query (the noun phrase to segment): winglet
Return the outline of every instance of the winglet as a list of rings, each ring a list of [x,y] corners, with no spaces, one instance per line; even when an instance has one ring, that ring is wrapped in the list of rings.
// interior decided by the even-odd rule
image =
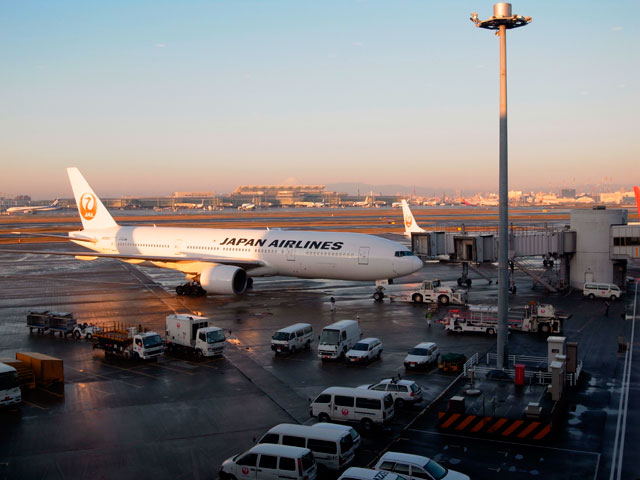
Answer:
[[[640,218],[640,189],[638,186],[634,186],[634,190],[638,212],[639,220]]]
[[[96,230],[117,227],[118,225],[77,168],[71,166],[67,171],[83,226],[85,230]]]
[[[406,200],[402,199],[401,203],[402,203],[404,223],[405,227],[405,235],[410,237],[412,232],[424,232],[425,230],[418,226]]]

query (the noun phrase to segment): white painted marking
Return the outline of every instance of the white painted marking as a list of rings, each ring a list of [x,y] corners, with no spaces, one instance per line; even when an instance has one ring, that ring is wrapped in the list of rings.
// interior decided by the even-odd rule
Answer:
[[[613,480],[615,472],[617,472],[616,479],[621,480],[622,476],[622,463],[624,455],[624,447],[626,431],[629,391],[634,343],[636,316],[638,287],[638,283],[636,282],[632,325],[630,339],[625,357],[625,362],[623,371],[621,391],[615,441],[610,474],[610,479]],[[616,459],[617,455],[617,466],[615,465]],[[618,451],[618,441],[620,443]]]

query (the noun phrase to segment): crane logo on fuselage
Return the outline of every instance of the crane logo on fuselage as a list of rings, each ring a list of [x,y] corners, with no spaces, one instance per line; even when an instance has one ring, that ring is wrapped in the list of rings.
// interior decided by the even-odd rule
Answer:
[[[79,206],[79,210],[82,217],[86,220],[91,220],[95,217],[97,210],[97,203],[96,199],[94,195],[90,193],[84,193],[80,199]]]

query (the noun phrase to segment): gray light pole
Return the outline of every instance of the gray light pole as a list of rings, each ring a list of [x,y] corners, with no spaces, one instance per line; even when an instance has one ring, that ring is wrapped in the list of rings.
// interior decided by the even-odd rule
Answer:
[[[500,36],[500,114],[499,127],[500,131],[499,150],[499,266],[498,299],[497,360],[497,368],[502,369],[508,364],[508,350],[507,346],[508,334],[508,312],[509,278],[508,253],[509,246],[508,237],[508,153],[507,130],[507,87],[506,64],[506,30],[524,26],[531,22],[531,17],[512,15],[510,3],[495,3],[494,8],[494,15],[486,20],[479,20],[477,13],[471,13],[471,19],[477,27],[493,30]]]

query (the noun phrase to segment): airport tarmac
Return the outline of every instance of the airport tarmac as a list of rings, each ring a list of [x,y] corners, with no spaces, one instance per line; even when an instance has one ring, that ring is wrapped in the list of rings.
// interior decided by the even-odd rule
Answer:
[[[374,286],[361,283],[283,278],[256,279],[253,290],[242,296],[177,297],[172,291],[183,275],[171,271],[136,267],[106,259],[84,262],[62,257],[23,255],[0,255],[0,357],[14,356],[16,351],[39,351],[65,360],[65,384],[57,387],[27,392],[19,409],[0,412],[0,478],[66,479],[71,478],[215,478],[223,459],[250,448],[252,441],[278,422],[309,423],[308,399],[331,385],[356,386],[399,374],[420,383],[426,399],[418,406],[401,410],[391,426],[365,435],[356,465],[366,466],[385,448],[431,456],[446,466],[478,478],[609,478],[625,356],[617,351],[617,336],[628,336],[632,324],[620,316],[631,296],[613,305],[607,318],[599,301],[584,301],[581,294],[547,296],[526,277],[517,274],[518,295],[511,297],[511,305],[523,305],[532,300],[545,301],[574,316],[564,324],[568,340],[579,342],[579,357],[583,361],[585,376],[579,388],[569,394],[567,417],[558,432],[543,446],[490,441],[440,433],[436,428],[435,410],[416,416],[456,379],[434,370],[404,374],[402,362],[407,350],[420,341],[436,341],[443,353],[485,354],[495,349],[495,339],[482,335],[446,335],[440,325],[426,326],[424,306],[398,302],[375,303],[371,298]],[[228,332],[229,340],[224,358],[201,362],[167,357],[151,363],[105,359],[101,351],[93,350],[88,342],[27,333],[26,312],[31,309],[73,311],[80,322],[122,321],[164,332],[164,317],[170,313],[201,313]],[[310,322],[318,334],[323,326],[344,318],[359,318],[364,336],[378,336],[385,346],[382,360],[363,367],[320,363],[313,350],[276,358],[270,348],[270,335],[279,328],[300,321]],[[444,281],[455,281],[461,271],[458,265],[428,263],[423,269],[389,289],[402,289],[404,283],[437,277]],[[638,437],[634,416],[629,416],[622,478],[638,478],[640,471],[634,458]],[[510,352],[545,356],[547,344],[544,338],[516,332],[510,336]],[[469,303],[496,303],[497,289],[474,274]],[[637,413],[637,389],[631,389],[630,410]],[[337,301],[337,312],[331,315],[328,301],[332,295]],[[43,248],[66,248],[59,243],[43,244]]]

